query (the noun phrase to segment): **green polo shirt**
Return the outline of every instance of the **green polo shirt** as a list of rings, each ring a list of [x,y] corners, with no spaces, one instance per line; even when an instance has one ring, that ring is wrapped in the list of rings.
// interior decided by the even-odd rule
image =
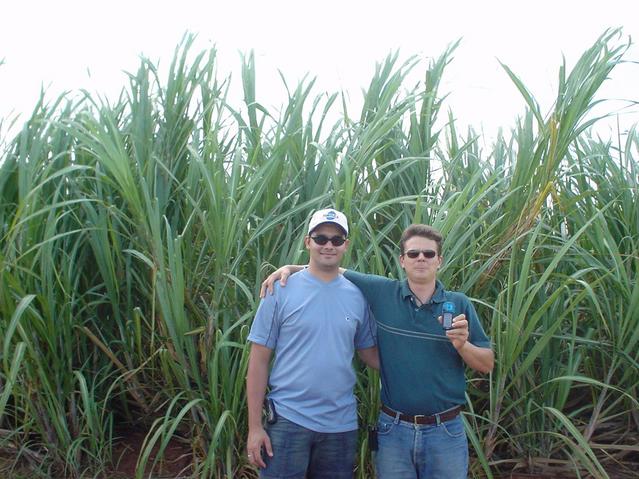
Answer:
[[[384,404],[397,411],[412,415],[431,415],[465,403],[465,364],[446,335],[438,319],[442,312],[442,304],[448,300],[455,304],[455,316],[464,313],[469,324],[469,341],[476,346],[490,348],[491,344],[480,323],[476,312],[468,297],[458,292],[446,291],[441,282],[437,281],[435,292],[428,303],[418,307],[406,280],[400,281],[379,276],[347,271],[345,277],[359,287],[369,304],[377,323],[377,339],[381,364],[381,399]]]

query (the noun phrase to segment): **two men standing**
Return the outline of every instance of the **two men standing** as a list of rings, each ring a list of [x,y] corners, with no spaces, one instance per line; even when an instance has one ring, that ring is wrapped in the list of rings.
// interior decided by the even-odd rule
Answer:
[[[400,242],[400,263],[406,274],[406,280],[396,280],[339,269],[344,277],[359,288],[369,304],[377,325],[377,342],[379,349],[382,405],[377,426],[379,448],[375,458],[378,478],[409,479],[420,477],[454,479],[466,477],[468,468],[468,444],[460,414],[461,407],[465,402],[465,365],[485,374],[493,369],[494,355],[473,306],[464,294],[446,290],[436,276],[444,258],[441,254],[442,236],[436,229],[425,225],[412,225],[403,232]],[[280,284],[274,288],[280,292],[290,274],[303,268],[297,265],[280,268],[262,284],[270,289],[279,278]],[[444,330],[441,323],[444,308],[454,316],[451,328]],[[290,278],[289,284],[297,277],[299,273]]]

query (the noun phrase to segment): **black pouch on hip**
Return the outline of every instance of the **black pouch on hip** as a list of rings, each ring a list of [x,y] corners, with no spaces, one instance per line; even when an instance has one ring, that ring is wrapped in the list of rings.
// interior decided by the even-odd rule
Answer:
[[[368,427],[368,443],[370,451],[374,452],[378,450],[378,430],[377,426],[373,425]]]
[[[270,425],[275,424],[277,421],[278,416],[277,415],[273,401],[268,398],[264,398],[264,407],[266,423]]]

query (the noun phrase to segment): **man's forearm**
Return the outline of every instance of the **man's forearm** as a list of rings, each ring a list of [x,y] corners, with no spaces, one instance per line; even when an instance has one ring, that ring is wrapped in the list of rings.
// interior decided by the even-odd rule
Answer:
[[[262,427],[262,411],[266,388],[266,381],[257,381],[253,382],[249,379],[247,382],[247,393],[248,415],[248,423],[249,429],[253,429],[256,427]]]
[[[494,366],[494,354],[491,348],[478,347],[467,341],[466,341],[462,347],[458,351],[458,352],[468,367],[480,372],[485,373],[491,372]]]
[[[380,365],[378,349],[376,346],[370,348],[362,349],[358,350],[358,355],[361,360],[369,367],[375,369],[379,371]]]
[[[262,408],[268,381],[268,361],[263,356],[263,354],[255,353],[253,346],[249,360],[247,379],[247,392],[248,422],[249,430],[258,427],[262,427]]]

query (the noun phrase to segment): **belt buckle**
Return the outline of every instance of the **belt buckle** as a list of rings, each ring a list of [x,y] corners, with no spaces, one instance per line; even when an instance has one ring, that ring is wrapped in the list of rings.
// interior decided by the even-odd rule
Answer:
[[[424,418],[428,417],[425,415],[416,415],[414,416],[413,417],[413,424],[416,426],[421,424],[418,422],[418,418]]]

